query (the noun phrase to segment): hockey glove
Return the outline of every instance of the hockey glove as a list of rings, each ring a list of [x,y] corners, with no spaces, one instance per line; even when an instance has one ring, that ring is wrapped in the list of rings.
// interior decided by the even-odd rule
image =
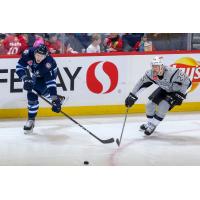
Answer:
[[[177,105],[181,105],[183,101],[186,97],[186,95],[182,93],[178,92],[174,92],[176,93],[172,93],[174,94],[172,95],[175,101],[176,106]]]
[[[33,82],[32,78],[31,78],[27,76],[26,75],[23,79],[24,84],[23,88],[25,89],[23,90],[31,91],[33,88]]]
[[[173,92],[175,93],[171,93],[170,95],[167,95],[165,99],[170,105],[171,106],[181,105],[183,101],[186,97],[187,96],[179,92]]]
[[[58,113],[61,111],[61,103],[60,98],[59,98],[56,96],[52,98],[52,111]]]
[[[126,98],[125,103],[126,108],[127,107],[131,107],[133,105],[135,105],[133,104],[137,101],[138,97],[131,93],[130,93],[128,97]]]

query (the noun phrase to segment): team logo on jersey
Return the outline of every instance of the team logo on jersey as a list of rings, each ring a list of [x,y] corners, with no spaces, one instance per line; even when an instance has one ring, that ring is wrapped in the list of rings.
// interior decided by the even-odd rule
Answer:
[[[38,69],[35,73],[36,78],[37,77],[40,77],[40,73]]]
[[[30,67],[33,63],[33,62],[34,61],[30,60],[27,62]]]
[[[98,61],[100,62],[96,62],[90,65],[87,72],[86,81],[88,89],[92,92],[98,94],[102,93],[105,94],[112,92],[116,87],[118,83],[118,71],[117,67],[114,63],[107,61]]]
[[[49,70],[51,68],[51,64],[50,63],[46,63],[46,66]]]

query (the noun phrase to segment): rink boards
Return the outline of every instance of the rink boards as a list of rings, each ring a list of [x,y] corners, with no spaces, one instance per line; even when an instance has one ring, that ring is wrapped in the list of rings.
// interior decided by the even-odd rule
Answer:
[[[168,52],[135,53],[113,53],[62,55],[56,55],[55,57],[59,70],[57,81],[58,93],[65,96],[68,100],[63,107],[63,111],[65,111],[71,115],[86,115],[109,114],[119,114],[124,113],[125,109],[124,105],[124,101],[126,97],[132,89],[134,85],[150,66],[150,62],[155,55],[162,56],[165,64],[174,67],[180,68],[189,75],[193,83],[192,89],[189,93],[186,102],[181,106],[177,106],[173,111],[200,111],[200,90],[199,86],[200,78],[200,51],[181,51],[173,52]],[[23,84],[18,79],[15,73],[15,67],[19,58],[16,56],[0,56],[0,85],[1,90],[0,101],[0,118],[8,118],[27,117],[27,107],[26,93],[22,89]],[[130,113],[140,113],[145,111],[145,103],[151,93],[156,87],[155,84],[138,95],[139,99],[134,107],[130,109]],[[40,109],[38,115],[41,116],[57,116],[58,114],[52,112],[48,105],[40,99]]]

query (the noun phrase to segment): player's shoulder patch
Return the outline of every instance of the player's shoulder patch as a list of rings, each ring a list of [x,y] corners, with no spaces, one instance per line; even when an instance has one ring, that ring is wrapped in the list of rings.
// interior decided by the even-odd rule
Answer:
[[[51,69],[53,66],[53,68],[57,66],[55,59],[50,55],[49,55],[46,60],[46,63],[50,63],[51,65]]]
[[[50,69],[52,66],[50,62],[47,62],[45,65],[47,69]]]

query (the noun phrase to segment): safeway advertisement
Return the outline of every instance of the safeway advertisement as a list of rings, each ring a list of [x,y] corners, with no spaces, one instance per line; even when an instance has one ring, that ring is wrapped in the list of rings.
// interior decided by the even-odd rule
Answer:
[[[69,57],[55,57],[59,70],[57,80],[58,93],[69,98],[65,105],[66,106],[84,106],[107,105],[123,105],[125,99],[136,83],[150,67],[150,62],[155,55],[162,56],[165,64],[172,67],[180,68],[189,75],[193,83],[191,90],[188,95],[186,102],[200,102],[200,90],[199,86],[200,80],[200,54],[196,53],[190,53],[186,54],[179,54],[131,55],[91,56]],[[23,85],[15,73],[15,69],[18,59],[16,58],[5,58],[0,60],[0,88],[1,93],[0,98],[0,108],[25,108],[27,102],[26,98],[27,92],[22,89]],[[138,104],[143,104],[147,101],[148,97],[157,86],[152,86],[139,94]],[[49,106],[40,100],[42,108],[43,107]]]

